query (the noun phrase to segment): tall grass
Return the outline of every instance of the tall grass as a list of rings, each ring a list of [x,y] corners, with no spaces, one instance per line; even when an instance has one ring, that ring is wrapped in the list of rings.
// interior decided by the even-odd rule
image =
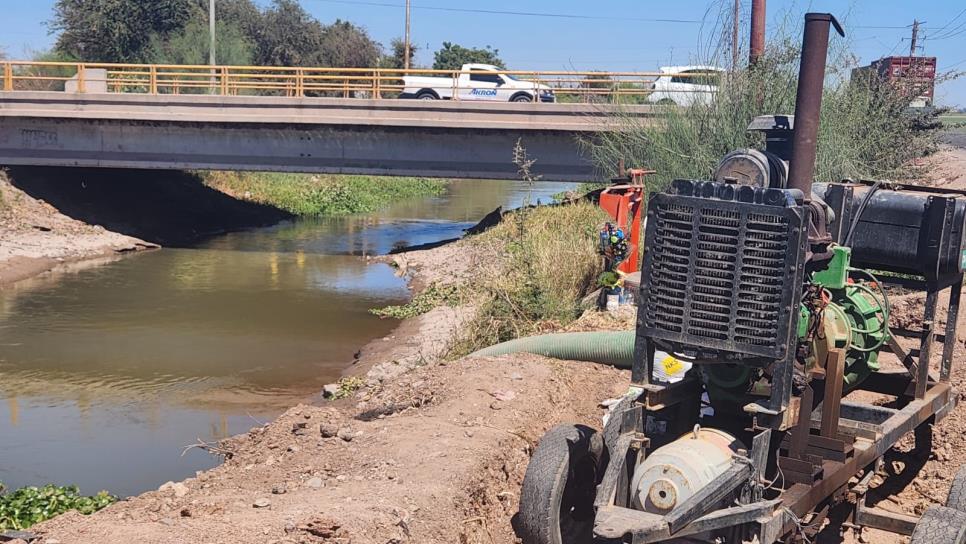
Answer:
[[[386,177],[351,175],[317,175],[274,173],[235,172],[207,172],[201,174],[207,185],[236,197],[274,206],[297,215],[340,215],[372,212],[402,199],[441,194],[445,190],[446,182],[441,180],[406,177]]]
[[[658,174],[649,178],[653,189],[659,189],[675,178],[709,179],[721,157],[733,149],[763,146],[761,136],[747,132],[747,125],[759,114],[794,114],[800,53],[800,17],[788,17],[786,23],[773,35],[759,64],[754,67],[735,66],[726,74],[711,105],[695,104],[667,108],[665,118],[658,124],[646,124],[629,116],[618,115],[617,123],[622,130],[602,135],[600,140],[588,145],[601,170],[610,173],[621,158],[629,166],[653,168]],[[921,173],[909,166],[911,160],[925,155],[936,147],[941,126],[937,112],[911,113],[908,107],[915,93],[904,93],[890,85],[866,78],[853,81],[850,73],[858,64],[847,43],[833,34],[829,57],[818,143],[816,178],[821,181],[837,181],[845,178],[910,179]],[[703,64],[730,64],[730,45],[714,32],[715,37],[697,62]],[[730,27],[730,21],[724,18],[722,27]]]
[[[596,245],[598,228],[606,219],[606,215],[596,206],[586,203],[532,208],[480,235],[469,240],[478,254],[486,256],[470,289],[479,306],[477,316],[454,343],[452,355],[457,357],[499,342],[544,331],[568,324],[580,315],[580,298],[596,287],[596,280],[602,268]]]

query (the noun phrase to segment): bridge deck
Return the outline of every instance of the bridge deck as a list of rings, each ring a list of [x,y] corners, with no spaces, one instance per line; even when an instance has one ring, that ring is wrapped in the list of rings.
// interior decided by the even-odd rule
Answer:
[[[577,139],[617,128],[616,115],[630,116],[651,123],[661,109],[650,106],[616,106],[585,104],[471,103],[464,102],[361,99],[107,94],[14,91],[0,93],[0,164],[183,169],[225,169],[511,179],[518,175],[511,161],[513,145],[519,138],[537,161],[533,171],[547,180],[585,181],[594,178],[594,169]]]

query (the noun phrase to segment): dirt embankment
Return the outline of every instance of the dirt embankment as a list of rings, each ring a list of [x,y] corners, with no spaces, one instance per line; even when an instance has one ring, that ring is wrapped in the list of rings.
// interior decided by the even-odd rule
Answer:
[[[36,199],[11,184],[5,175],[0,171],[0,286],[58,267],[71,265],[79,261],[101,257],[109,258],[120,253],[153,247],[155,245],[136,238],[113,232],[99,226],[87,224],[68,217],[43,200]]]
[[[181,172],[94,169],[32,168],[19,167],[0,173],[0,286],[52,269],[138,250],[191,243],[205,236],[229,230],[272,224],[291,216],[268,206],[241,201],[204,186],[197,177]]]

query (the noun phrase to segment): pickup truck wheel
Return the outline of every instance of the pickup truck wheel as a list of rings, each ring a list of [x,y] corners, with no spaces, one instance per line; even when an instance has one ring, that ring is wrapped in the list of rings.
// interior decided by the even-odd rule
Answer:
[[[533,102],[533,97],[527,94],[523,93],[512,97],[511,102]]]
[[[519,522],[518,530],[524,544],[583,544],[591,541],[595,515],[594,504],[597,485],[604,469],[604,448],[601,434],[586,426],[565,424],[554,427],[542,437],[527,468],[521,492]]]
[[[434,92],[428,91],[424,91],[417,94],[416,98],[419,100],[437,100],[438,98]]]

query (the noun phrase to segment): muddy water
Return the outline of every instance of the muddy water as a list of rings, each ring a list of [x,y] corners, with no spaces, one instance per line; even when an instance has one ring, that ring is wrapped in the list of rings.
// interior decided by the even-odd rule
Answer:
[[[518,206],[528,194],[523,184],[496,182],[455,182],[444,196],[403,203],[371,216],[299,220],[264,229],[225,235],[189,249],[168,249],[134,256],[80,270],[29,280],[0,291],[0,480],[10,488],[48,483],[79,485],[85,494],[105,489],[125,497],[215,465],[218,460],[195,448],[182,455],[183,447],[200,439],[210,441],[243,432],[298,402],[314,401],[321,386],[336,379],[362,345],[389,332],[396,323],[371,317],[367,309],[406,301],[406,287],[387,265],[367,265],[361,256],[386,253],[395,247],[428,243],[455,237],[496,206]],[[531,198],[544,200],[569,186],[541,183]]]

